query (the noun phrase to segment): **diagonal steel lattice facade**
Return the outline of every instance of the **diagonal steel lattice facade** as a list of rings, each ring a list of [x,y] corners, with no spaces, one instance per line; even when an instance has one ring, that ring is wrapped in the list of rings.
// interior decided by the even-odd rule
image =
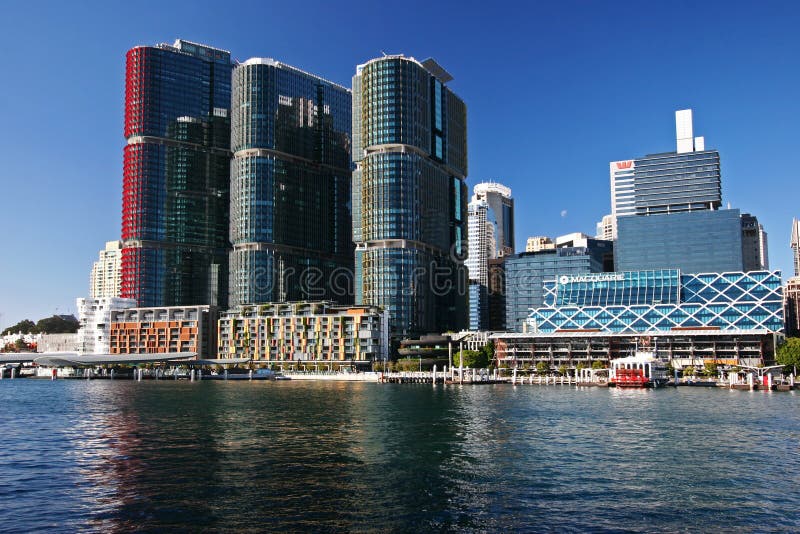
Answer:
[[[612,332],[649,333],[668,330],[693,329],[738,330],[765,329],[771,332],[784,332],[783,292],[780,271],[728,272],[724,273],[681,274],[676,270],[613,273],[579,276],[562,276],[544,282],[545,306],[531,310],[528,320],[529,330],[546,333],[559,331],[580,330]]]

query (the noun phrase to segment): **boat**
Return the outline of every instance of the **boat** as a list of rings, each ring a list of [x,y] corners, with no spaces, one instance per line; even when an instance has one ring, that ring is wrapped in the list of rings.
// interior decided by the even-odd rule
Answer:
[[[666,364],[651,352],[637,352],[636,355],[612,360],[610,370],[609,385],[622,388],[654,388],[666,385],[668,380]]]

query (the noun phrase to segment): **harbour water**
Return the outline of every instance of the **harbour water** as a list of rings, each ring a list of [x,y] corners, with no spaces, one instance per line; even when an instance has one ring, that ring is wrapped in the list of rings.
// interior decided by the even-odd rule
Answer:
[[[656,390],[622,390],[560,386],[448,386],[315,382],[175,382],[6,380],[0,383],[0,530],[148,530],[419,531],[800,531],[800,422],[798,394],[687,388]]]

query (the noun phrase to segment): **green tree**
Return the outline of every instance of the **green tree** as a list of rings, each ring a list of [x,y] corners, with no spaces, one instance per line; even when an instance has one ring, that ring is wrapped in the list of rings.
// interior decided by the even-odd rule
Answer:
[[[15,334],[20,332],[25,333],[38,333],[38,330],[36,329],[36,325],[32,320],[25,319],[14,325],[7,328],[2,331],[2,335]]]
[[[599,360],[595,360],[592,364],[591,368],[597,370],[605,369],[606,368],[605,363]]]
[[[784,371],[786,374],[795,372],[795,368],[800,366],[800,338],[787,338],[778,348],[776,352],[776,362],[784,366]]]
[[[709,363],[705,364],[704,368],[705,372],[705,375],[709,377],[713,377],[717,375],[718,371],[718,364],[714,362]]]
[[[550,367],[549,363],[545,362],[538,362],[536,365],[536,370],[538,374],[546,374],[550,371]]]
[[[567,366],[562,364],[563,365],[560,365],[558,369],[558,373],[562,376],[566,376],[568,372],[568,370]]]
[[[480,350],[484,357],[487,364],[486,366],[490,366],[494,364],[495,356],[495,346],[493,341],[489,341],[488,343],[483,346]]]
[[[489,361],[485,352],[483,351],[464,350],[463,353],[463,367],[480,368],[488,367]],[[455,367],[461,367],[461,362],[462,352],[460,351],[454,355],[453,363]]]
[[[38,321],[35,327],[38,332],[43,333],[73,333],[77,332],[80,325],[79,321],[73,316],[62,316],[54,315],[51,317],[42,319]]]

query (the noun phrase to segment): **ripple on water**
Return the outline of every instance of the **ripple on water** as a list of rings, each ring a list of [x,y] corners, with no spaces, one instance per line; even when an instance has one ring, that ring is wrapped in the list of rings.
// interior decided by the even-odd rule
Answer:
[[[768,394],[688,388],[658,391],[625,391],[555,387],[446,387],[321,383],[126,382],[17,380],[0,382],[0,405],[4,407],[0,436],[0,528],[12,530],[207,530],[314,530],[617,531],[798,530],[800,521],[791,511],[799,508],[800,428],[796,394]]]

